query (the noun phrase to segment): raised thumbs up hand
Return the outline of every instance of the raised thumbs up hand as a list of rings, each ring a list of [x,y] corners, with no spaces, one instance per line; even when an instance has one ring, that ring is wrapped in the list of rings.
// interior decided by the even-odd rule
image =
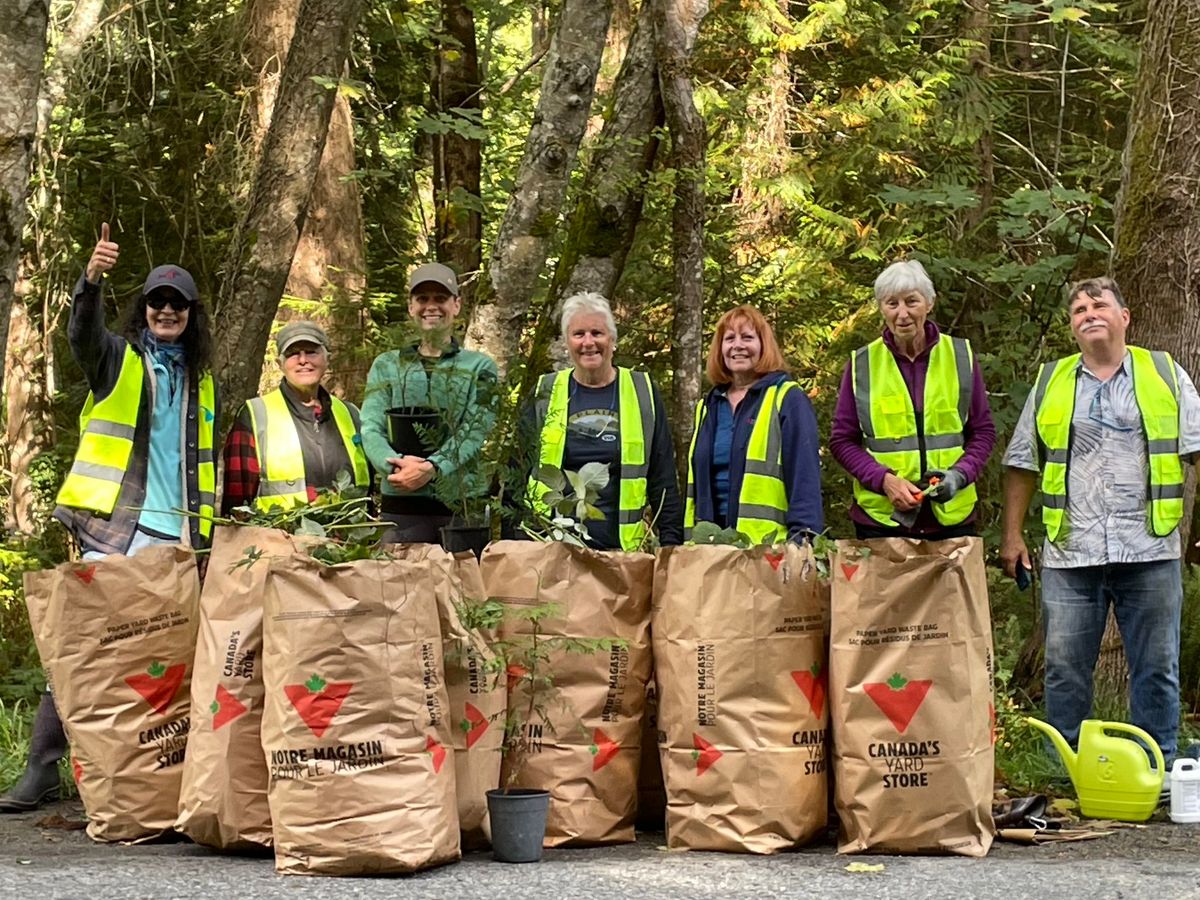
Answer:
[[[99,283],[103,274],[112,269],[118,260],[119,252],[119,245],[111,241],[109,223],[103,222],[101,228],[101,236],[86,267],[85,276],[88,282],[95,284]]]

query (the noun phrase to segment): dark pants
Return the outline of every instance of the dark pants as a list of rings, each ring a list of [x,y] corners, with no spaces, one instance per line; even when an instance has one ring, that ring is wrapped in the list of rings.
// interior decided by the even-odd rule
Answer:
[[[387,522],[391,525],[381,540],[385,543],[426,543],[441,544],[440,528],[450,524],[453,517],[449,515],[420,515],[383,512],[380,519]]]
[[[893,528],[882,526],[872,526],[854,522],[856,538],[860,540],[893,537],[899,537],[933,541],[964,537],[977,537],[976,523],[972,522],[944,528],[930,532],[914,532],[900,526]]]

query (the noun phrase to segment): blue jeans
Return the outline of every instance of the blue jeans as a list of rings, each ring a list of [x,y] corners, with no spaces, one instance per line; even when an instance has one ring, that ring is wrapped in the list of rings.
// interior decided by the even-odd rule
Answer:
[[[1111,600],[1129,665],[1132,724],[1148,732],[1156,741],[1169,765],[1176,753],[1180,712],[1179,681],[1180,622],[1182,599],[1181,568],[1178,559],[1142,563],[1122,563],[1065,569],[1045,567],[1042,572],[1045,648],[1045,694],[1047,719],[1072,746],[1077,746],[1080,722],[1091,715],[1094,673]]]

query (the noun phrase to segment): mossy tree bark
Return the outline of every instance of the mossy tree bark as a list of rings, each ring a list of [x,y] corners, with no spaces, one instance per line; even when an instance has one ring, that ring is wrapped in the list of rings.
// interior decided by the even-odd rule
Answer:
[[[1113,271],[1132,310],[1130,340],[1167,351],[1193,376],[1200,374],[1200,0],[1152,0],[1148,5],[1137,80],[1127,134],[1122,185],[1117,204]],[[1111,617],[1098,670],[1097,694],[1103,687],[1101,680],[1118,682],[1123,691],[1126,670],[1124,657]],[[1189,471],[1182,530],[1184,547],[1188,546],[1195,485],[1194,472]]]
[[[340,89],[336,94],[325,143],[309,203],[309,211],[284,289],[285,296],[312,303],[299,314],[289,309],[278,310],[276,319],[310,318],[320,323],[330,335],[334,350],[325,383],[340,396],[356,395],[372,360],[363,358],[360,336],[363,324],[363,300],[366,284],[365,238],[359,182],[347,177],[356,168],[353,118],[349,99]],[[250,162],[256,165],[273,115],[282,74],[296,26],[301,0],[256,0],[245,8],[246,21],[243,54],[254,80],[254,96]],[[278,382],[279,371],[272,354],[267,354],[259,387],[270,389]]]
[[[0,0],[0,77],[0,175],[0,347],[6,347],[10,315],[14,299],[23,233],[27,217],[26,205],[37,118],[37,100],[43,73],[49,9],[46,0]]]
[[[656,52],[665,113],[671,139],[671,163],[675,178],[672,238],[676,297],[672,329],[672,360],[674,376],[671,416],[677,463],[681,472],[686,472],[688,447],[694,408],[701,396],[703,344],[703,286],[706,138],[705,124],[694,104],[691,74],[691,58],[700,24],[708,10],[708,0],[655,0]]]
[[[4,380],[5,387],[7,463],[11,477],[6,527],[28,533],[36,531],[49,515],[50,497],[36,489],[30,468],[35,458],[55,444],[55,430],[49,402],[53,389],[53,317],[49,314],[50,296],[31,287],[33,275],[48,266],[42,249],[49,230],[54,230],[62,206],[54,164],[62,148],[50,145],[49,128],[54,109],[67,97],[69,79],[87,43],[95,31],[104,8],[104,0],[78,0],[46,61],[37,101],[37,117],[32,161],[39,192],[31,204],[41,212],[28,223],[29,236],[20,263],[7,340]]]
[[[655,162],[659,143],[656,132],[663,122],[662,101],[658,86],[652,2],[645,2],[641,8],[613,88],[613,100],[593,150],[551,286],[536,321],[522,393],[527,396],[538,376],[552,366],[550,349],[560,331],[556,310],[563,299],[578,292],[593,291],[611,299],[622,273],[642,212],[646,179]]]
[[[511,358],[518,352],[522,332],[555,233],[587,123],[612,10],[612,0],[565,0],[546,61],[541,91],[511,197],[502,219],[488,268],[489,292],[475,305],[467,332],[468,345],[491,355],[503,375]]]
[[[482,163],[481,141],[472,134],[480,129],[481,87],[474,19],[471,5],[463,0],[442,0],[442,38],[436,53],[432,99],[433,112],[450,116],[457,127],[445,133],[432,135],[433,181],[437,258],[458,272],[464,307],[470,309],[473,305],[475,283],[482,261],[481,248],[482,222],[480,194]]]
[[[308,214],[313,187],[323,154],[337,92],[313,80],[335,81],[342,75],[351,42],[363,5],[362,0],[331,2],[302,0],[282,74],[271,120],[263,142],[247,212],[233,240],[216,317],[216,373],[222,387],[226,415],[231,417],[243,401],[257,392],[261,366],[271,326],[283,294]]]

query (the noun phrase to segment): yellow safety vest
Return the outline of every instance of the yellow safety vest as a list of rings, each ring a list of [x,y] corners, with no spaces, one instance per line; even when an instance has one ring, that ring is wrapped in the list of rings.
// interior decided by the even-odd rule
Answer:
[[[653,437],[655,418],[652,388],[645,372],[617,367],[618,402],[618,426],[620,434],[620,455],[618,521],[618,534],[621,548],[630,552],[642,546],[646,533],[644,516],[648,493],[647,481],[649,466],[648,441]],[[561,469],[565,452],[570,381],[573,368],[543,375],[539,381],[536,406],[540,438],[539,464]],[[533,474],[528,485],[530,501],[539,512],[547,514],[551,511],[540,500],[551,489]]]
[[[1184,470],[1179,455],[1179,389],[1174,361],[1168,353],[1129,346],[1134,392],[1141,416],[1149,466],[1147,490],[1147,528],[1154,536],[1170,535],[1183,517]],[[1077,353],[1040,368],[1035,388],[1036,426],[1044,457],[1041,482],[1044,522],[1050,541],[1061,542],[1069,529],[1067,489],[1077,377],[1081,354]]]
[[[309,502],[301,445],[295,423],[281,388],[247,401],[255,443],[260,475],[258,502],[263,507],[279,506],[288,507]],[[369,486],[369,470],[360,437],[347,404],[331,395],[331,412],[352,466],[355,485],[364,489]]]
[[[112,390],[98,403],[90,391],[80,416],[81,437],[72,466],[58,494],[57,501],[62,506],[88,510],[106,516],[114,512],[133,449],[145,375],[142,357],[131,345],[127,345],[121,368]],[[211,535],[215,498],[216,470],[213,450],[215,423],[215,386],[210,372],[204,372],[198,387],[196,484],[194,491],[184,478],[184,492],[189,510],[200,515],[198,526],[200,535],[206,539]]]
[[[964,426],[968,417],[973,391],[973,352],[968,341],[942,334],[931,350],[925,380],[922,427],[919,432],[912,397],[891,351],[880,337],[852,355],[852,386],[865,449],[881,464],[915,485],[928,469],[948,469],[964,455]],[[961,523],[970,515],[977,502],[977,488],[971,483],[946,502],[932,501],[934,516],[945,527]],[[853,487],[856,502],[873,520],[887,527],[900,527],[892,517],[895,508],[884,494],[873,492],[856,480]]]
[[[788,535],[786,519],[789,504],[783,475],[782,452],[782,432],[779,414],[784,399],[790,390],[799,389],[797,382],[786,381],[765,389],[749,440],[743,477],[739,493],[737,521],[730,525],[756,544],[786,542]],[[685,541],[691,541],[693,529],[696,523],[694,461],[696,441],[706,415],[707,403],[702,399],[697,405],[689,455],[687,489],[684,521]]]

